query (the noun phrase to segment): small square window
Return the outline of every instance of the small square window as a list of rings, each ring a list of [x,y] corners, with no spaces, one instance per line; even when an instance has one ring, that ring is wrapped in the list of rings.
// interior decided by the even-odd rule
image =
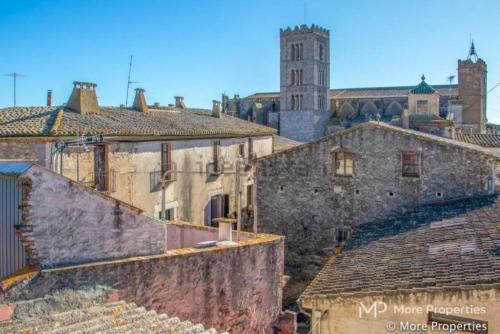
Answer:
[[[336,230],[336,242],[337,244],[341,244],[348,240],[349,235],[348,230],[344,228],[340,228]]]
[[[402,176],[405,177],[419,177],[420,175],[420,154],[418,153],[411,153],[405,152],[407,153],[402,153]]]
[[[339,151],[341,152],[336,152],[334,153],[334,157],[335,175],[340,176],[352,176],[353,174],[353,158],[352,153],[343,151]]]
[[[429,109],[428,108],[428,101],[426,100],[417,100],[417,112],[420,113],[428,113]]]

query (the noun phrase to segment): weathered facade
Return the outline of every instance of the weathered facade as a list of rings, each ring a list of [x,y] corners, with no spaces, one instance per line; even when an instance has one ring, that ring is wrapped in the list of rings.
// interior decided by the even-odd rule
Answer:
[[[403,110],[416,111],[417,102],[411,92],[417,86],[409,86],[330,89],[330,32],[313,24],[310,28],[303,25],[292,29],[288,28],[280,31],[280,92],[257,93],[246,97],[235,95],[233,99],[223,94],[223,109],[232,114],[250,121],[270,126],[278,130],[280,135],[299,141],[311,141],[359,123],[378,119],[387,123],[402,125]],[[416,119],[408,125],[413,129],[442,136],[451,137],[448,131],[443,131],[443,122],[451,122],[458,131],[478,133],[484,133],[486,129],[486,84],[487,76],[486,63],[477,56],[474,45],[472,43],[468,59],[458,61],[458,84],[440,85],[431,85],[436,94],[429,101],[427,112],[418,112],[432,117],[409,116]],[[324,50],[320,51],[322,45]]]
[[[225,234],[216,228],[180,223],[164,223],[142,214],[141,210],[36,165],[29,165],[18,177],[26,186],[21,205],[17,208],[23,218],[17,227],[34,272],[27,278],[21,271],[0,282],[0,314],[4,305],[19,304],[64,290],[77,290],[95,286],[113,290],[118,298],[155,311],[201,323],[205,326],[237,333],[273,333],[274,326],[280,323],[284,267],[283,260],[283,237],[266,234],[259,234],[231,231],[232,241],[225,239]]]
[[[371,223],[410,211],[422,204],[483,195],[494,193],[495,156],[488,151],[477,146],[457,142],[453,140],[375,122],[367,122],[323,139],[258,159],[256,166],[257,205],[259,230],[286,235],[286,266],[291,278],[290,295],[296,295],[321,267],[324,256],[335,251],[335,247],[347,237],[354,226]]]
[[[98,107],[94,84],[77,82],[67,107],[6,108],[0,111],[0,119],[6,124],[0,128],[0,159],[24,159],[37,162],[48,168],[144,210],[148,214],[159,218],[176,219],[210,225],[213,218],[222,215],[237,215],[240,197],[242,211],[241,215],[246,221],[252,219],[250,213],[252,177],[251,161],[256,157],[272,153],[275,130],[238,119],[222,113],[219,102],[215,101],[213,110],[187,109],[179,96],[175,107],[147,106],[143,89],[137,89],[133,108],[109,107]],[[237,169],[241,173],[238,190],[236,179]]]
[[[303,310],[311,315],[311,333],[316,334],[351,334],[363,332],[378,334],[393,332],[399,333],[416,332],[497,333],[500,327],[498,316],[500,309],[498,297],[500,293],[500,267],[498,259],[500,204],[496,196],[483,197],[438,204],[427,205],[400,217],[372,224],[366,224],[355,229],[352,237],[340,253],[332,257],[302,295],[299,302]]]

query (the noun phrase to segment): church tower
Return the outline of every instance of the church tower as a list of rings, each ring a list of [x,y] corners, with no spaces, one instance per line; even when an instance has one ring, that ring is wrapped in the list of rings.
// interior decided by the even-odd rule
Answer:
[[[298,141],[312,141],[324,136],[325,126],[329,118],[329,78],[330,64],[329,31],[316,25],[309,26],[303,25],[294,29],[288,28],[280,31],[280,135]]]
[[[472,41],[470,48],[469,54],[466,60],[458,60],[458,87],[459,101],[461,101],[463,107],[462,116],[462,124],[459,126],[464,133],[485,133],[486,129],[486,114],[487,92],[487,66],[485,62],[477,56],[474,44]]]

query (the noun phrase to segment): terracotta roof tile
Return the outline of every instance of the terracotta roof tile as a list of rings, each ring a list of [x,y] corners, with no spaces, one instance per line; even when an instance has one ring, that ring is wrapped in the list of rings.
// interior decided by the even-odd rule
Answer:
[[[500,200],[495,196],[491,196],[440,204],[428,205],[399,218],[360,226],[353,232],[353,237],[339,255],[332,257],[302,295],[301,299],[314,298],[320,295],[327,296],[334,296],[347,293],[352,294],[360,294],[421,288],[448,288],[470,286],[481,284],[495,284],[500,282]]]
[[[220,118],[212,117],[210,111],[201,109],[169,110],[161,110],[153,109],[149,112],[144,113],[129,109],[114,107],[101,107],[98,115],[83,115],[62,107],[16,107],[0,109],[0,137],[49,136],[61,136],[76,135],[79,129],[81,134],[128,136],[238,136],[271,135],[277,133],[274,129],[226,115]]]
[[[500,135],[488,134],[474,134],[456,133],[456,140],[467,143],[472,144],[478,145],[484,147],[496,147],[500,148]]]

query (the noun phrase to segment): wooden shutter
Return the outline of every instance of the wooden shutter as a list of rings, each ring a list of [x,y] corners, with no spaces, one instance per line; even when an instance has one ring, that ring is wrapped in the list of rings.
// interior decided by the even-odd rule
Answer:
[[[161,146],[161,178],[165,177],[165,173],[169,172],[166,176],[166,180],[171,180],[172,178],[171,172],[172,170],[171,149],[171,144],[169,143],[162,143]]]

